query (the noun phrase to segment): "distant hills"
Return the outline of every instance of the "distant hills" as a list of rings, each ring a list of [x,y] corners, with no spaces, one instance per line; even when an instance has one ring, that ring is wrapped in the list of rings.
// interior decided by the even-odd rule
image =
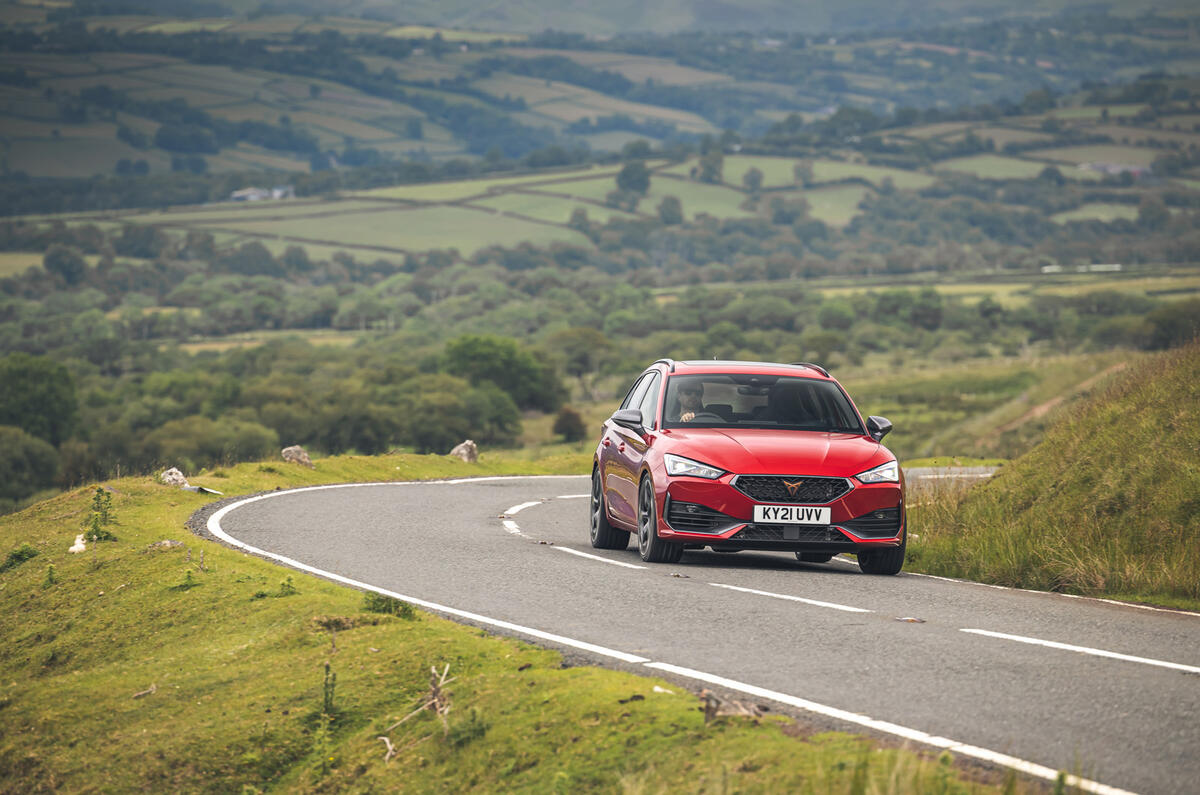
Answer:
[[[265,4],[275,12],[339,14],[386,20],[501,31],[534,33],[550,29],[600,36],[622,33],[670,33],[684,30],[817,33],[890,29],[900,31],[924,27],[1053,14],[1068,9],[1107,10],[1118,14],[1125,6],[1132,12],[1185,10],[1193,6],[1185,0],[1167,0],[1133,6],[1129,3],[1097,3],[1086,0],[1010,0],[1000,3],[982,3],[975,0],[720,0],[611,0],[603,4],[563,0],[501,0],[492,3],[469,0],[351,0],[295,0]]]

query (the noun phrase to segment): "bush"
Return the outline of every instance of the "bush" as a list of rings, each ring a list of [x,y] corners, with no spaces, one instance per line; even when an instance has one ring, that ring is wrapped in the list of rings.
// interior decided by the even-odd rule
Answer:
[[[584,439],[586,435],[586,428],[582,418],[578,412],[568,407],[563,407],[557,414],[553,427],[553,432],[560,435],[568,442],[575,442]]]

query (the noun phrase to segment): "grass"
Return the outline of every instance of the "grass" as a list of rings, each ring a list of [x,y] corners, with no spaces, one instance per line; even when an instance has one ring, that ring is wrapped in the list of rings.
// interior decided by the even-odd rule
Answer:
[[[494,213],[453,206],[434,206],[410,209],[338,215],[325,218],[298,217],[241,221],[227,218],[197,225],[207,229],[275,236],[300,243],[314,241],[327,245],[344,245],[347,250],[359,249],[371,253],[374,246],[397,250],[414,251],[453,247],[466,257],[489,245],[514,246],[526,240],[538,246],[558,241],[587,245],[587,238],[574,230],[526,221]],[[374,256],[384,256],[388,251],[374,251]]]
[[[879,187],[885,179],[890,178],[896,188],[904,190],[915,190],[927,187],[934,183],[934,177],[916,172],[893,168],[864,164],[825,160],[815,160],[813,164],[813,176],[815,181],[820,182],[836,181],[853,178],[861,178]]]
[[[844,226],[860,213],[858,206],[864,196],[872,192],[867,187],[852,184],[819,188],[805,191],[801,194],[809,203],[809,215],[831,226],[840,227]]]
[[[1162,152],[1155,149],[1113,145],[1092,145],[1086,146],[1055,148],[1027,152],[1027,156],[1077,164],[1094,162],[1133,165],[1149,167]]]
[[[695,697],[674,684],[622,672],[565,665],[560,654],[377,600],[324,580],[283,569],[187,533],[183,522],[209,499],[138,477],[111,481],[114,541],[93,543],[83,555],[64,552],[91,512],[94,488],[77,489],[0,519],[0,550],[16,553],[0,577],[0,610],[21,619],[0,624],[0,700],[5,730],[0,736],[0,789],[7,791],[259,791],[267,787],[303,791],[655,791],[992,792],[1001,788],[978,783],[978,772],[959,772],[946,753],[937,759],[841,733],[813,733],[780,716],[756,722],[725,717],[706,724]],[[441,457],[398,456],[321,459],[314,470],[277,463],[249,463],[193,475],[191,480],[236,495],[317,483],[527,472],[578,472],[586,468],[586,454],[531,461],[485,453],[476,466]],[[449,667],[447,721],[418,708],[430,695],[430,667]],[[1005,792],[1027,789],[1010,773]],[[382,735],[398,750],[386,760]]]
[[[1047,423],[1066,410],[1085,391],[1080,385],[1108,370],[1122,358],[1120,354],[1104,354],[1063,356],[1021,360],[992,359],[953,365],[921,364],[920,374],[897,380],[894,366],[885,373],[876,374],[847,372],[841,379],[864,415],[886,415],[896,427],[887,440],[887,446],[902,460],[935,456],[1010,457],[1025,451],[1038,440]],[[936,352],[929,357],[936,363]]]
[[[941,170],[957,171],[970,174],[985,179],[1031,179],[1037,177],[1048,164],[997,155],[984,154],[946,160],[938,163],[937,168]]]
[[[1050,217],[1052,221],[1063,224],[1075,221],[1096,220],[1106,222],[1117,220],[1136,220],[1138,216],[1138,209],[1137,205],[1102,203],[1089,203],[1072,210],[1055,214]]]
[[[1033,450],[1005,466],[994,478],[963,493],[951,493],[914,509],[910,517],[919,542],[908,547],[913,570],[1010,586],[1125,599],[1194,610],[1200,608],[1200,471],[1193,454],[1200,446],[1200,344],[1144,359],[1106,391],[1060,419]]]
[[[0,278],[18,275],[24,272],[30,267],[41,267],[45,254],[37,252],[0,252]]]

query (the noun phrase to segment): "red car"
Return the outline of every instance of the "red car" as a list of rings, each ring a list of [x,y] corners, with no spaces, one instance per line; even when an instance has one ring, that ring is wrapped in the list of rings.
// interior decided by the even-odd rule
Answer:
[[[593,548],[625,549],[633,532],[643,561],[676,563],[686,549],[791,551],[802,562],[823,563],[842,551],[856,553],[861,571],[870,574],[897,574],[902,568],[907,543],[903,476],[895,456],[879,442],[893,427],[886,418],[870,416],[865,422],[840,384],[818,365],[707,361],[686,362],[663,359],[655,362],[639,377],[616,412],[605,422],[592,470],[590,538]]]

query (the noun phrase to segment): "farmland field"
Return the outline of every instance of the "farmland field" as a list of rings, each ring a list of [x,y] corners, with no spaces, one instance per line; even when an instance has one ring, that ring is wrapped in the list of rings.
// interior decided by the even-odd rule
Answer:
[[[936,163],[936,168],[940,170],[956,171],[971,174],[984,179],[1031,179],[1037,177],[1048,164],[997,155],[984,154],[947,160]],[[1076,176],[1073,169],[1070,176]]]
[[[45,255],[40,252],[0,252],[0,278],[12,276],[22,273],[30,267],[41,267]]]
[[[720,73],[684,66],[665,58],[611,52],[563,50],[539,48],[511,48],[499,51],[505,55],[528,58],[551,56],[565,57],[575,62],[595,69],[619,73],[632,81],[640,83],[649,78],[660,84],[685,86],[730,81],[731,77]]]
[[[455,248],[465,257],[489,245],[514,246],[526,242],[542,245],[557,241],[588,245],[588,239],[574,230],[520,220],[494,213],[449,206],[339,215],[321,219],[306,218],[260,221],[214,222],[196,226],[275,237],[300,242],[312,241],[321,244],[397,253],[408,251]]]
[[[1161,150],[1113,145],[1091,145],[1083,146],[1046,149],[1027,152],[1025,156],[1078,164],[1093,162],[1149,167],[1156,157],[1161,154]]]
[[[584,119],[620,114],[639,120],[653,120],[675,124],[682,132],[711,133],[718,131],[713,125],[698,115],[685,111],[628,101],[567,83],[499,73],[474,82],[476,87],[497,97],[511,96],[525,99],[530,112],[556,122],[567,124]]]
[[[500,195],[471,201],[467,206],[531,217],[549,223],[566,224],[575,208],[584,208],[590,220],[605,223],[613,217],[631,218],[635,216],[619,210],[590,202],[576,201],[542,193],[509,192]]]
[[[884,180],[890,178],[896,188],[904,190],[926,188],[934,182],[934,177],[916,172],[893,168],[857,163],[850,163],[827,160],[817,160],[813,162],[813,179],[818,182],[827,182],[855,178],[865,179],[878,187]]]
[[[809,202],[809,215],[833,227],[842,227],[849,223],[859,212],[858,205],[864,196],[871,192],[869,188],[859,185],[839,185],[802,191],[799,195]]]
[[[1072,210],[1052,215],[1051,220],[1057,223],[1067,223],[1072,221],[1095,220],[1106,222],[1118,219],[1127,220],[1136,220],[1138,213],[1138,205],[1103,203],[1089,203]]]
[[[505,186],[529,183],[551,183],[578,178],[588,179],[599,175],[615,175],[620,167],[592,167],[556,173],[552,172],[543,172],[518,176],[462,180],[397,186],[349,193],[353,196],[431,202],[454,201],[486,193]],[[561,186],[552,190],[562,190]],[[547,189],[551,189],[549,185],[544,185]]]

